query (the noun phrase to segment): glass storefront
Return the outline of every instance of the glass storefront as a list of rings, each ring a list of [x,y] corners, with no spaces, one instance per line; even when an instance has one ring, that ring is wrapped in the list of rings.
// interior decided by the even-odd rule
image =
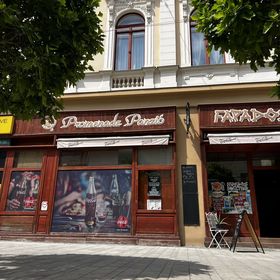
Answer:
[[[207,156],[208,189],[208,201],[210,210],[225,214],[237,214],[244,210],[246,210],[248,214],[252,214],[252,207],[250,189],[248,177],[247,162],[246,155],[241,153],[208,153]]]

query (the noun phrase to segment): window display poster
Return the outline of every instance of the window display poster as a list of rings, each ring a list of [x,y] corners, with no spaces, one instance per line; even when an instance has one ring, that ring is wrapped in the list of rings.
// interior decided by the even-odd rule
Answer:
[[[161,188],[160,175],[159,173],[155,173],[153,172],[148,174],[148,196],[160,196],[161,194]]]
[[[81,232],[104,233],[126,233],[130,232],[131,224],[130,214],[131,196],[131,170],[82,170],[77,171],[59,171],[58,173],[54,209],[54,213],[52,223],[52,232]]]
[[[162,199],[148,199],[147,202],[147,210],[161,210],[162,208],[161,203],[162,205],[161,200]]]
[[[245,210],[246,210],[248,214],[252,214],[252,210],[250,190],[249,189],[248,182],[220,182],[211,182],[210,204],[214,211],[215,211],[227,214],[238,214]]]
[[[28,171],[16,171],[12,172],[10,181],[7,201],[6,208],[7,211],[34,211],[36,208],[38,198],[40,181],[40,172]]]

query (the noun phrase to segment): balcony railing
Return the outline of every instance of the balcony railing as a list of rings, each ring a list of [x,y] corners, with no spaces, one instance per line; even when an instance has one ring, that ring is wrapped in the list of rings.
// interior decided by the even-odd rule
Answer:
[[[122,88],[120,89],[131,88],[137,88],[144,87],[144,72],[142,71],[122,71],[120,72],[115,72],[113,73],[111,81],[112,89],[117,89]]]

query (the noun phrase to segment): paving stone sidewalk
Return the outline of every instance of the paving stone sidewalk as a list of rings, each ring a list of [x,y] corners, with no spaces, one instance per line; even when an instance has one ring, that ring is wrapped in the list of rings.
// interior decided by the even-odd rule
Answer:
[[[193,280],[197,279],[226,280],[237,280],[242,279],[251,280],[280,280],[280,250],[266,250],[265,254],[255,252],[251,249],[238,248],[234,253],[225,249],[192,248],[184,247],[166,247],[100,244],[83,244],[49,243],[18,241],[0,241],[0,280],[26,280],[57,279],[73,280],[106,279],[125,280],[132,279],[143,280],[158,279],[163,280],[168,279]]]

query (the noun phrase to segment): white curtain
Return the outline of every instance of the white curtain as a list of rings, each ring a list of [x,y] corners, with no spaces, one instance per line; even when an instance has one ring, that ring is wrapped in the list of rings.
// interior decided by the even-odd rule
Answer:
[[[207,51],[205,44],[204,38],[204,34],[200,32],[197,32],[193,26],[192,31],[192,64],[195,65],[202,65],[206,64]],[[210,59],[210,64],[223,64],[224,62],[224,56],[220,53],[219,49],[217,52],[214,48],[211,51],[209,59]]]
[[[224,57],[220,52],[219,50],[215,51],[217,50],[214,50],[214,47],[211,51],[210,56],[210,64],[223,64],[224,62]]]
[[[139,69],[143,67],[144,63],[144,32],[137,32],[139,33],[134,33],[132,37],[132,63],[131,68],[134,69]]]
[[[128,34],[118,34],[117,36],[116,53],[115,70],[127,70],[128,68]]]
[[[204,37],[203,33],[195,31],[195,28],[192,28],[192,65],[204,65],[205,63],[205,55],[206,49],[205,51]]]

